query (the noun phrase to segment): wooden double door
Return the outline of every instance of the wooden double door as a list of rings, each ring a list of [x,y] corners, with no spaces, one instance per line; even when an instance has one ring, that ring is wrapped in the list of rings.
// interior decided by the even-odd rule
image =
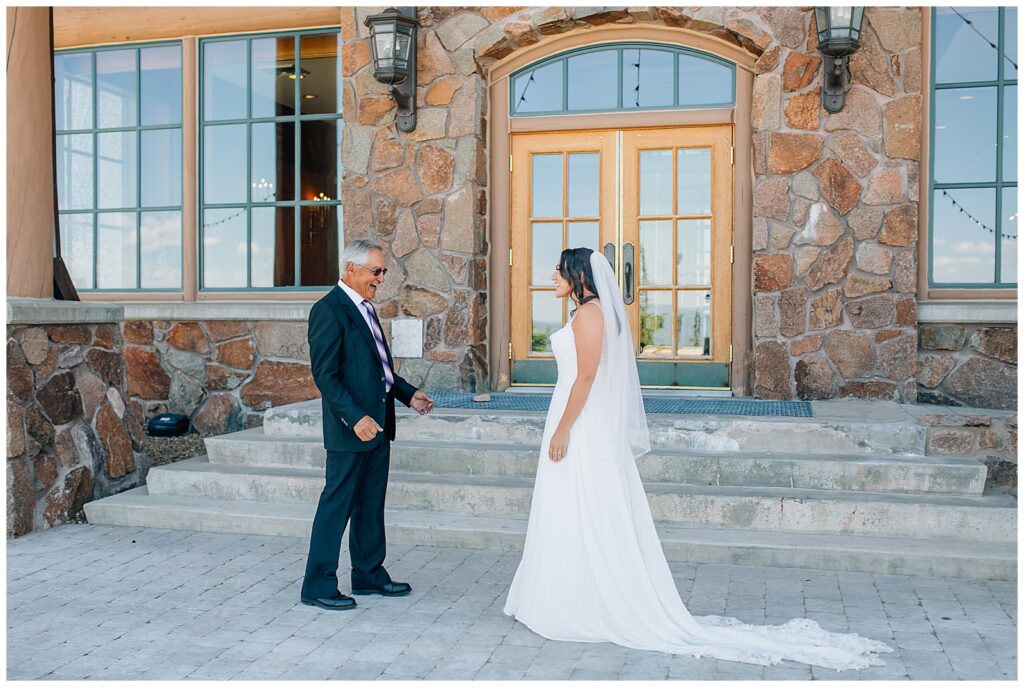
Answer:
[[[511,168],[511,368],[513,385],[553,385],[556,375],[549,337],[567,321],[569,304],[554,297],[553,274],[563,248],[586,247],[603,252],[615,269],[633,333],[641,384],[646,387],[724,389],[730,387],[733,172],[732,126],[719,126],[513,134]]]

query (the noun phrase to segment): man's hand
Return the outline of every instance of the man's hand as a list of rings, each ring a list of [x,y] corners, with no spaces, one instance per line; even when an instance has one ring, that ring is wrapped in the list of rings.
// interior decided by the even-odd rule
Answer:
[[[376,435],[383,430],[373,418],[367,415],[362,418],[354,427],[355,434],[363,441],[369,441],[375,438]]]
[[[433,407],[433,401],[426,393],[421,390],[417,390],[414,394],[410,404],[412,408],[422,415],[430,412]]]

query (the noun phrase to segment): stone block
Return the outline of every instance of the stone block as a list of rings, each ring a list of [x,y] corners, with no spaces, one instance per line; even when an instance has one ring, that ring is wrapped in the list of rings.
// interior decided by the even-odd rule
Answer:
[[[51,422],[55,425],[63,425],[81,416],[83,408],[81,396],[76,388],[73,375],[69,372],[63,372],[50,379],[37,394],[36,400]]]
[[[819,353],[808,356],[797,361],[794,374],[797,396],[803,400],[814,400],[831,398],[834,394],[837,377],[824,354]]]
[[[842,215],[846,215],[857,203],[860,197],[862,186],[850,172],[839,162],[834,158],[828,158],[815,167],[814,173],[819,182],[822,197]]]
[[[869,337],[846,330],[834,330],[827,334],[825,340],[826,351],[835,368],[847,379],[866,376],[871,372],[874,366],[873,354]]]
[[[923,350],[941,350],[960,351],[966,340],[966,329],[958,325],[945,325],[925,324],[920,327],[920,345]]]
[[[320,393],[314,382],[308,365],[304,364],[264,360],[259,366],[254,377],[241,388],[240,395],[243,401],[253,410],[264,410],[270,407],[294,403],[319,397]]]
[[[1017,327],[981,327],[971,334],[969,343],[973,350],[1004,362],[1017,364]]]
[[[122,477],[132,472],[136,469],[131,439],[127,429],[109,402],[103,404],[96,416],[96,432],[106,454],[106,474],[112,478]]]
[[[977,357],[969,359],[949,374],[941,388],[968,406],[1003,409],[1014,409],[1017,404],[1017,380],[1016,367],[984,358]]]
[[[307,361],[310,359],[307,335],[307,324],[299,322],[280,322],[266,321],[253,324],[253,335],[259,352],[263,357],[282,358]],[[389,268],[389,279],[384,282],[390,281],[391,271]]]
[[[166,340],[168,344],[180,350],[198,353],[208,353],[210,348],[199,322],[178,322],[168,330]]]
[[[916,377],[919,384],[928,388],[935,388],[939,386],[945,377],[956,366],[956,358],[947,355],[925,354],[918,359]]]

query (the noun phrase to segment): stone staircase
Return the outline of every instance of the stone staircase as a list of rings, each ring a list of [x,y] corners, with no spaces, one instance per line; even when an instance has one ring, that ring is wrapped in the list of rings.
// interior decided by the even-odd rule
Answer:
[[[888,415],[876,406],[835,403],[814,418],[648,415],[653,451],[637,461],[669,560],[997,579],[1016,579],[1016,500],[1006,494],[983,494],[987,468],[973,457],[924,456],[925,429],[903,415]],[[427,416],[399,412],[398,440],[393,446],[386,518],[389,542],[521,551],[544,421],[543,413],[439,409]],[[321,441],[320,404],[319,400],[268,410],[263,427],[205,439],[208,455],[150,469],[147,485],[85,505],[91,523],[238,533],[308,537],[315,506],[323,485],[325,454]]]

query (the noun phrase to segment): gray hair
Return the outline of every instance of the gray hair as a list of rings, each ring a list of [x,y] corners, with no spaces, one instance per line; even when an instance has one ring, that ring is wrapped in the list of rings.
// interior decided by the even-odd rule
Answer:
[[[358,265],[363,265],[368,261],[370,251],[375,250],[383,252],[383,247],[378,243],[371,240],[363,239],[359,239],[351,242],[346,245],[339,259],[339,270],[344,273],[348,261]]]

